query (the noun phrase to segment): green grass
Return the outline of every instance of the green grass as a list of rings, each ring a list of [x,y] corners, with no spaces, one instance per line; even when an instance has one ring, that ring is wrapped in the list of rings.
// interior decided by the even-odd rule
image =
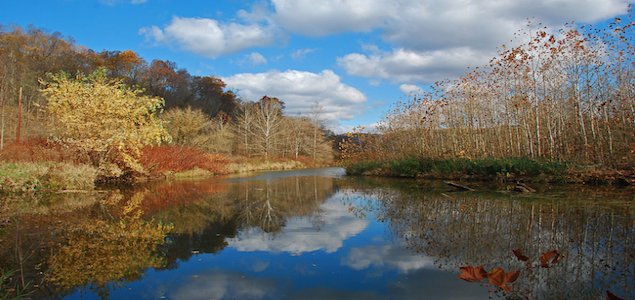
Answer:
[[[97,173],[96,169],[87,165],[77,166],[72,164],[64,163],[47,162],[39,163],[16,163],[0,162],[0,191],[7,193],[24,193],[44,191],[77,190],[92,190]]]
[[[522,158],[494,158],[472,159],[465,158],[443,159],[417,159],[409,158],[407,159],[383,162],[371,162],[343,163],[348,174],[411,177],[424,176],[442,178],[451,178],[463,176],[480,177],[487,179],[499,177],[533,177],[548,176],[554,178],[563,176],[569,168],[570,164],[544,159]]]

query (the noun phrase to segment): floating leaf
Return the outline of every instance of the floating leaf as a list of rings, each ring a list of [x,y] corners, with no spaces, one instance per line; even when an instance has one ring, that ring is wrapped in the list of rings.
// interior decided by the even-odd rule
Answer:
[[[487,272],[484,270],[482,265],[475,268],[471,266],[464,267],[460,267],[462,274],[459,275],[458,278],[471,282],[476,282],[486,278]]]
[[[559,253],[557,250],[552,250],[552,251],[544,253],[543,252],[540,258],[541,266],[545,268],[549,268],[548,262],[553,258],[556,257],[556,260]],[[552,263],[554,263],[553,260]]]
[[[526,261],[530,258],[524,255],[523,254],[523,250],[519,248],[520,249],[512,250],[512,251],[517,258],[522,261]]]
[[[624,300],[626,299],[620,298],[618,297],[614,295],[614,294],[607,290],[606,293],[607,291],[607,298],[605,299],[610,300]]]
[[[505,272],[503,269],[499,268],[494,268],[494,269],[487,273],[486,277],[488,277],[490,282],[491,283],[496,286],[499,287],[504,283],[505,276]]]
[[[506,291],[511,291],[512,287],[507,286],[507,283],[511,283],[517,280],[520,274],[520,271],[511,271],[507,273],[501,268],[495,268],[485,275],[489,278],[490,283]]]

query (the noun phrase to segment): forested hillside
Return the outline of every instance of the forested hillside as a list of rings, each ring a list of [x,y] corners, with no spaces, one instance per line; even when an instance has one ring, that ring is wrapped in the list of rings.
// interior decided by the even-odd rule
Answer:
[[[258,103],[243,102],[237,94],[227,88],[222,80],[214,76],[194,76],[184,69],[180,69],[176,62],[157,60],[147,61],[132,50],[105,50],[97,52],[77,44],[71,37],[32,26],[25,28],[9,25],[0,27],[0,84],[1,120],[0,137],[1,159],[12,161],[64,160],[62,151],[68,152],[67,159],[85,156],[84,162],[103,169],[115,165],[125,173],[131,165],[123,162],[123,156],[112,155],[113,151],[128,154],[135,164],[142,158],[147,165],[135,169],[142,172],[162,169],[161,164],[168,165],[167,160],[196,161],[184,153],[197,153],[213,160],[226,162],[228,157],[242,157],[265,160],[280,159],[291,159],[304,162],[298,165],[325,165],[332,161],[332,148],[325,136],[325,131],[317,101],[313,111],[300,116],[287,116],[284,112],[284,100],[264,95]],[[66,116],[78,113],[72,109],[84,109],[88,118],[104,118],[104,113],[89,109],[94,101],[115,101],[117,93],[129,94],[135,107],[153,99],[159,99],[157,106],[146,111],[150,121],[167,130],[169,138],[142,142],[143,151],[130,151],[131,145],[115,144],[112,138],[104,136],[105,128],[98,134],[86,135],[86,129],[79,128],[82,121],[71,124],[63,121]],[[86,98],[88,102],[65,103],[68,107],[53,111],[49,105],[52,98],[63,89],[66,83],[70,86],[76,86],[76,94],[65,94],[59,99]],[[112,87],[108,95],[85,97],[86,92],[99,86]],[[102,148],[85,147],[97,138],[105,143]],[[100,106],[102,110],[117,110],[128,104]],[[136,137],[140,119],[136,119],[130,129]],[[55,156],[41,149],[57,148]],[[128,130],[116,124],[114,130]],[[32,149],[23,152],[18,145]],[[146,118],[140,115],[135,118]]]

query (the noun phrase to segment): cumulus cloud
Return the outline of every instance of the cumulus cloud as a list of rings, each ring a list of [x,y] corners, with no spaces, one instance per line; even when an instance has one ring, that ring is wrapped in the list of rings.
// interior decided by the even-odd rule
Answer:
[[[240,65],[249,64],[253,66],[261,64],[265,64],[267,63],[267,59],[262,55],[261,54],[256,52],[253,52],[250,54],[245,55],[243,59],[238,62]]]
[[[342,258],[341,263],[356,270],[363,270],[373,267],[378,269],[391,270],[396,270],[405,274],[425,268],[437,268],[435,263],[431,258],[424,256],[416,256],[406,252],[401,248],[391,245],[385,245],[383,246],[369,246],[362,248],[352,248],[347,257]]]
[[[251,277],[247,275],[231,271],[210,269],[206,273],[194,276],[186,280],[186,282],[174,289],[170,298],[175,299],[208,299],[212,298],[219,299],[259,299],[278,298],[281,292],[277,290],[277,283],[271,280]]]
[[[424,47],[457,47],[467,44],[489,44],[492,40],[507,39],[506,35],[501,36],[500,33],[507,33],[515,31],[525,24],[527,18],[535,17],[537,21],[549,26],[559,26],[566,22],[594,22],[627,12],[628,0],[572,0],[504,1],[450,0],[444,1],[426,0],[345,0],[316,2],[309,0],[270,0],[275,12],[272,18],[289,31],[309,35],[319,36],[345,32],[366,32],[376,29],[381,29],[386,40],[405,45]]]
[[[495,55],[495,48],[503,44],[508,44],[517,30],[524,28],[530,18],[535,17],[534,24],[540,23],[555,30],[567,22],[596,22],[627,12],[628,0],[596,0],[480,1],[451,0],[445,1],[423,0],[343,0],[315,3],[309,0],[271,0],[275,12],[272,19],[289,31],[314,36],[319,36],[347,32],[368,32],[376,30],[383,40],[393,46],[393,50],[379,55],[373,54],[353,53],[340,58],[339,62],[351,75],[389,79],[394,82],[429,83],[447,78],[455,78],[463,74],[468,65],[483,66]]]
[[[265,95],[278,98],[285,103],[287,114],[309,113],[311,106],[316,100],[322,107],[326,118],[332,121],[353,119],[359,113],[367,108],[367,97],[360,91],[341,82],[340,77],[330,70],[325,70],[320,73],[316,73],[293,70],[288,70],[284,72],[274,70],[263,73],[244,73],[222,78],[229,88],[236,89],[243,99],[256,102]]]
[[[152,41],[158,44],[177,45],[179,48],[197,53],[201,55],[214,58],[222,55],[239,52],[244,49],[259,46],[270,46],[276,44],[276,39],[275,28],[258,24],[250,24],[246,25],[237,23],[225,23],[214,19],[202,18],[182,18],[175,15],[169,25],[162,29],[157,26],[144,27],[140,29],[139,33],[146,36],[147,40]]]
[[[401,84],[399,88],[401,91],[408,95],[413,93],[417,93],[417,92],[422,90],[422,88],[416,85],[410,84]]]
[[[270,0],[257,2],[248,10],[239,10],[236,15],[241,23],[232,22],[226,23],[213,19],[176,17],[164,28],[153,26],[142,28],[139,32],[155,43],[174,45],[180,48],[214,58],[225,54],[236,53],[247,48],[280,44],[291,33],[316,37],[351,32],[376,34],[381,37],[381,42],[387,43],[391,50],[380,53],[352,53],[339,58],[338,62],[350,75],[386,79],[393,82],[427,84],[447,78],[455,78],[463,74],[467,65],[483,66],[495,55],[495,48],[503,44],[509,44],[515,32],[525,27],[529,17],[536,26],[539,22],[555,31],[566,22],[592,23],[604,20],[627,12],[629,0],[536,0],[502,1],[454,0],[441,1],[431,0],[344,0],[326,1],[298,0]],[[300,59],[313,49],[302,49],[291,54],[292,59]],[[106,1],[124,1],[120,0],[101,0]]]
[[[347,206],[342,205],[337,199],[342,195],[336,195],[321,205],[321,216],[326,224],[318,231],[314,230],[313,222],[305,218],[298,218],[290,220],[285,227],[282,235],[273,237],[273,233],[264,233],[264,238],[259,235],[242,235],[234,239],[228,241],[229,247],[233,247],[240,251],[246,252],[259,251],[265,251],[275,253],[280,253],[285,252],[293,254],[307,253],[322,250],[328,253],[333,253],[343,246],[343,241],[360,233],[368,226],[369,222],[358,218],[350,214]]]
[[[364,77],[377,77],[391,80],[397,82],[432,82],[460,74],[465,71],[468,64],[485,65],[491,57],[487,57],[487,52],[476,51],[468,47],[458,48],[423,52],[419,52],[403,49],[398,49],[391,52],[386,52],[371,54],[367,54],[353,53],[337,59],[339,65],[346,69],[349,74]]]
[[[315,51],[315,49],[301,49],[294,51],[291,55],[292,59],[296,60],[301,59],[303,59],[306,55],[307,54]]]
[[[337,33],[350,31],[361,32],[366,32],[383,25],[390,13],[386,10],[393,6],[390,0],[357,0],[323,1],[301,0],[272,0],[271,2],[275,9],[275,20],[289,31],[314,36],[320,36]]]

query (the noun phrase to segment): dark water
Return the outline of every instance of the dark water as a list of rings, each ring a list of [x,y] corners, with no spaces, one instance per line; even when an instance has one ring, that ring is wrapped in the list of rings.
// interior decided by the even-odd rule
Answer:
[[[508,186],[467,183],[477,188],[477,192],[459,192],[443,183],[421,182],[408,179],[385,179],[348,177],[338,168],[263,173],[251,178],[215,178],[206,180],[162,182],[90,195],[73,194],[16,201],[2,218],[0,268],[17,270],[5,288],[22,280],[31,281],[32,299],[458,299],[480,299],[497,298],[520,299],[606,299],[608,291],[622,299],[635,299],[635,197],[632,187],[537,186],[538,193],[516,194]],[[461,267],[482,265],[487,272],[499,267],[505,272],[520,271],[517,281],[507,284],[507,292],[486,278],[473,283],[457,278]],[[561,253],[540,267],[540,255],[553,250]],[[512,253],[511,249],[522,249],[528,260],[523,263]]]

